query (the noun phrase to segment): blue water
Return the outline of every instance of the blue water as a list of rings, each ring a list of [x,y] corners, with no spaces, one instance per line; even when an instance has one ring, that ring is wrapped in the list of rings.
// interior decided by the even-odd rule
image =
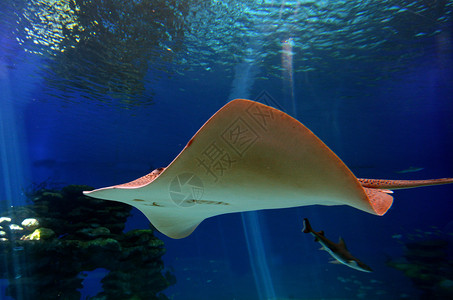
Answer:
[[[453,62],[452,1],[425,3],[421,1],[254,1],[237,2],[233,1],[132,1],[124,9],[115,1],[93,1],[90,7],[80,1],[59,1],[61,6],[51,9],[36,1],[8,1],[0,4],[0,197],[2,210],[27,204],[25,189],[41,183],[58,188],[71,184],[85,184],[98,188],[131,181],[159,167],[167,166],[208,118],[230,100],[239,97],[259,100],[285,111],[306,125],[339,156],[358,178],[416,179],[453,177]],[[394,192],[394,205],[384,217],[376,217],[346,206],[313,206],[217,216],[203,221],[189,237],[177,241],[155,232],[165,243],[164,266],[175,275],[177,283],[162,292],[170,299],[416,299],[424,293],[403,272],[387,266],[386,261],[402,259],[407,241],[429,240],[433,234],[449,242],[450,259],[445,278],[438,279],[448,286],[453,282],[451,266],[453,219],[452,198],[453,184]],[[330,258],[310,236],[301,233],[303,218],[309,218],[315,230],[324,230],[327,237],[335,241],[342,236],[351,252],[373,268],[374,273],[363,273],[329,262]],[[89,273],[82,289],[82,299],[99,293],[104,269]],[[149,221],[137,210],[133,210],[125,230],[149,228]],[[59,31],[57,27],[39,25],[39,17],[44,15],[56,24],[79,24],[79,30]],[[282,46],[289,37],[294,41],[290,52],[283,51]],[[79,12],[72,10],[64,3],[77,3]],[[441,293],[453,294],[451,285]],[[56,15],[77,17],[57,19]]]

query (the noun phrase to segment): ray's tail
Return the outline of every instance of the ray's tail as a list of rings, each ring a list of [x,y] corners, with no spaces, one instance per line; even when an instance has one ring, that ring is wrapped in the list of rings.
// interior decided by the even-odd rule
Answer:
[[[446,184],[453,183],[453,178],[427,179],[429,180],[397,180],[375,179],[366,179],[358,178],[359,183],[365,188],[384,189],[392,190],[399,189],[403,189],[419,187],[425,186]]]

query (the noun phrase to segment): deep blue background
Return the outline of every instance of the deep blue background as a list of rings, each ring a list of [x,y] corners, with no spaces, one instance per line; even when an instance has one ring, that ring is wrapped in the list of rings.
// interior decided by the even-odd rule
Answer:
[[[38,71],[41,61],[29,58],[12,70],[6,70],[2,79],[5,98],[16,117],[12,130],[18,130],[26,177],[25,184],[47,181],[52,185],[86,184],[97,188],[127,182],[170,163],[207,119],[229,100],[233,81],[224,79],[225,72],[219,70],[197,82],[181,77],[162,80],[152,87],[156,93],[153,105],[126,110],[80,97],[65,102],[42,91],[40,78],[28,76]],[[294,84],[298,106],[297,117],[332,149],[358,177],[406,179],[453,177],[453,101],[451,51],[446,59],[433,47],[427,48],[423,57],[414,58],[406,69],[390,74],[388,78],[374,81],[368,86],[357,84],[348,77],[333,81],[330,75],[296,72]],[[384,217],[375,217],[349,207],[307,207],[259,212],[264,247],[277,296],[283,298],[335,297],[359,297],[360,291],[368,291],[367,299],[379,299],[379,291],[384,291],[389,299],[396,299],[402,294],[413,295],[417,293],[403,274],[386,266],[387,257],[399,257],[404,249],[393,235],[400,234],[406,239],[418,229],[425,235],[435,226],[445,234],[453,232],[452,199],[453,185],[394,192],[394,205]],[[176,273],[178,283],[166,292],[175,299],[234,299],[254,299],[256,294],[240,213],[215,217],[204,221],[190,237],[175,241],[157,233],[166,243],[165,265]],[[351,251],[375,270],[372,274],[360,273],[342,266],[328,264],[329,258],[310,237],[300,232],[302,217],[308,217],[316,230],[324,230],[331,240],[343,237]],[[252,99],[265,90],[278,102],[286,96],[281,80],[276,78],[265,81],[255,80],[250,92]],[[148,221],[135,209],[134,216],[128,223],[128,229],[149,227]],[[396,173],[411,167],[424,169],[411,173]],[[91,275],[90,280],[96,281],[96,275]],[[94,293],[87,288],[85,294]]]

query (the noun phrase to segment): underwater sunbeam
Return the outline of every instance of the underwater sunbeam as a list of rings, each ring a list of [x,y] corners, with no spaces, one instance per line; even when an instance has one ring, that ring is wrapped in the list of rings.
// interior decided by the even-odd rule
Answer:
[[[23,132],[16,119],[16,115],[10,89],[11,83],[7,71],[0,76],[0,169],[0,173],[2,180],[0,183],[0,199],[2,202],[0,208],[0,213],[16,204],[23,204],[25,201],[23,190],[25,186],[23,158],[20,142],[21,135]],[[13,253],[9,259],[15,262],[12,265],[14,269],[15,278],[20,278],[21,274],[20,265],[17,254]],[[15,281],[15,287],[19,299],[23,299],[22,296],[24,287],[20,281]],[[15,248],[14,243],[10,247]]]
[[[294,88],[294,82],[293,57],[294,53],[293,52],[294,41],[292,38],[288,38],[288,39],[282,42],[282,66],[283,74],[282,78],[284,82],[284,86],[287,86],[286,89],[289,94],[292,112],[289,113],[296,117],[297,115],[297,108],[295,99]]]
[[[245,213],[241,213],[244,233],[246,239],[250,262],[258,294],[259,299],[275,299],[276,297],[270,270],[267,263],[266,254],[262,237],[258,215],[259,214],[255,211]],[[249,97],[251,88],[257,71],[257,66],[253,64],[253,59],[249,58],[249,59],[246,58],[243,63],[237,66],[235,70],[235,77],[233,81],[232,88],[228,100],[234,99],[238,97]],[[251,50],[248,55],[253,56],[253,54]]]
[[[267,264],[267,260],[262,238],[258,213],[257,211],[253,211],[249,212],[241,213],[243,226],[253,274],[258,293],[259,299],[276,299],[271,273]]]

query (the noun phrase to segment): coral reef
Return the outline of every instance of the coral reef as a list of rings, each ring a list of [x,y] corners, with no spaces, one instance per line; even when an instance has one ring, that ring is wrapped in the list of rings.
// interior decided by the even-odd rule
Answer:
[[[413,282],[414,286],[422,292],[421,299],[453,299],[453,261],[448,255],[449,242],[440,236],[430,237],[425,239],[413,240],[404,243],[406,249],[402,258],[388,260],[387,265],[403,272]]]
[[[174,276],[168,271],[164,272],[164,266],[161,257],[165,252],[164,243],[154,236],[152,230],[134,230],[123,234],[126,221],[130,214],[131,207],[121,203],[92,199],[83,195],[81,191],[93,189],[91,187],[71,185],[59,190],[41,189],[30,195],[32,205],[11,208],[0,216],[0,277],[9,279],[7,294],[16,299],[80,299],[81,294],[79,290],[83,287],[83,272],[103,268],[110,271],[101,281],[103,290],[91,299],[101,300],[114,299],[167,299],[162,291],[175,282]]]

